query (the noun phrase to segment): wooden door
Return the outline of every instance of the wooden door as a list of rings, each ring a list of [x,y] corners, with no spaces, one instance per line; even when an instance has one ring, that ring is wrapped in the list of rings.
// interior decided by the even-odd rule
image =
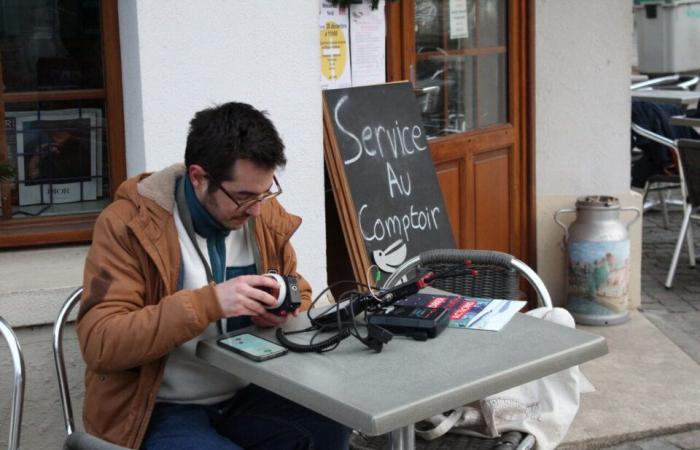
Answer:
[[[413,83],[429,141],[431,152],[456,240],[461,248],[490,249],[504,251],[528,260],[528,249],[532,192],[528,151],[528,92],[529,14],[527,3],[515,0],[404,0],[387,5],[388,29],[388,72],[390,80],[410,79]]]

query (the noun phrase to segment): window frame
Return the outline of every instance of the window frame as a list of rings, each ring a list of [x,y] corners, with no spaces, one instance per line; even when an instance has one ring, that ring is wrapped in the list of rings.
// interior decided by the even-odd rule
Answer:
[[[473,178],[474,151],[484,150],[476,143],[483,135],[495,131],[505,136],[512,133],[517,145],[518,164],[511,173],[515,186],[512,196],[513,217],[516,222],[511,231],[511,246],[509,252],[535,266],[536,246],[536,222],[537,216],[535,184],[535,147],[534,124],[535,113],[534,66],[535,44],[535,12],[533,3],[516,0],[508,0],[510,14],[508,45],[510,55],[508,116],[515,126],[511,131],[506,126],[498,125],[457,134],[430,138],[429,144],[436,167],[443,164],[445,169],[451,164],[468,188]],[[387,47],[386,70],[388,82],[403,80],[415,81],[415,0],[386,3]],[[472,210],[474,197],[471,193],[457,200],[459,215],[456,236],[465,236],[457,245],[466,248],[478,248],[473,224],[478,214]],[[464,195],[465,189],[458,187],[451,191],[453,195]],[[498,145],[496,142],[485,142],[484,146]]]
[[[0,84],[0,123],[5,123],[5,103],[11,103],[97,99],[105,101],[106,136],[109,162],[109,182],[110,198],[113,199],[117,188],[126,178],[125,140],[118,11],[118,0],[101,0],[101,36],[103,56],[103,89],[16,92],[6,93],[4,84]],[[56,244],[85,243],[91,240],[94,223],[99,213],[23,218],[12,218],[12,204],[8,187],[0,186],[3,201],[0,211],[0,249]],[[0,160],[8,160],[8,146],[4,130],[0,135]]]

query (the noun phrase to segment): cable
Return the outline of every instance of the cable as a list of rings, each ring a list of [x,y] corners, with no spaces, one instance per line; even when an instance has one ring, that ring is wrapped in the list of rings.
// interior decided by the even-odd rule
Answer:
[[[344,339],[350,336],[350,329],[348,328],[342,330],[337,334],[319,343],[301,344],[292,341],[287,338],[281,327],[276,330],[276,336],[281,345],[292,351],[301,353],[316,352],[322,352],[332,346],[336,346]]]
[[[309,310],[307,314],[310,324],[318,326],[327,326],[335,323],[340,328],[342,324],[346,324],[353,320],[356,315],[363,311],[373,303],[380,304],[379,300],[374,300],[367,293],[356,291],[346,291],[341,294],[336,303],[323,311],[312,317]],[[371,289],[371,287],[363,284],[355,282],[356,285]]]
[[[370,277],[372,267],[377,268],[377,281],[379,281],[379,277],[381,273],[378,266],[376,265],[373,265],[369,266],[366,272],[365,276],[368,286],[370,283]],[[380,301],[380,300],[376,295],[373,290],[371,286],[369,288],[369,292],[375,300]]]
[[[334,314],[336,319],[335,323],[337,334],[321,342],[314,342],[319,333],[333,329],[329,324],[323,323],[310,315],[311,307],[307,312],[307,316],[312,326],[305,329],[285,332],[281,327],[276,330],[276,336],[281,345],[292,351],[303,353],[310,352],[320,352],[329,351],[337,347],[342,340],[348,337],[352,334],[351,330],[346,322],[341,316],[341,311],[337,308],[346,301],[345,299],[349,294],[353,294],[357,291],[347,291],[340,295],[339,301],[323,312],[323,316],[332,317]],[[332,288],[341,284],[351,284],[371,289],[371,287],[353,280],[341,280],[330,285],[320,292],[312,301],[311,306],[315,305],[320,299],[322,295]],[[303,344],[291,341],[287,337],[287,335],[310,331],[316,330],[316,332],[312,337],[309,344]],[[336,314],[329,313],[335,308]],[[352,303],[350,306],[352,312]]]
[[[470,268],[471,261],[466,260],[464,266],[452,267],[442,272],[428,272],[414,281],[406,282],[392,288],[381,290],[375,292],[376,287],[353,280],[343,280],[333,283],[320,292],[314,299],[306,313],[311,325],[305,329],[285,332],[281,327],[276,330],[276,336],[281,345],[292,351],[301,353],[330,351],[336,348],[341,341],[352,335],[368,347],[380,353],[383,346],[393,338],[393,334],[380,326],[367,323],[367,335],[363,336],[357,328],[356,315],[364,312],[365,322],[369,313],[375,313],[393,304],[397,301],[416,293],[436,280],[461,275],[469,271],[472,275],[476,275],[476,270]],[[369,292],[351,291],[346,291],[341,294],[335,304],[315,316],[311,317],[311,309],[329,289],[342,284],[349,284],[368,289]],[[315,331],[308,344],[294,342],[288,339],[287,335],[311,331]],[[320,342],[314,342],[321,332],[335,330],[336,334]]]

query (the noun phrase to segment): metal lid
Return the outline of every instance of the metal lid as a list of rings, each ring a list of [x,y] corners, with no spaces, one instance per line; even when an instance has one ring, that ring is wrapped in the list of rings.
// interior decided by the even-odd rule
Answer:
[[[581,197],[577,198],[576,204],[576,208],[591,209],[615,209],[620,208],[620,203],[618,197],[599,195],[591,195],[589,196]]]

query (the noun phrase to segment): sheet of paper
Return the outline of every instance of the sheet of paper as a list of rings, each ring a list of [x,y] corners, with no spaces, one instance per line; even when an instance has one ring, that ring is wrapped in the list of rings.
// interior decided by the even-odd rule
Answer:
[[[352,76],[350,68],[349,40],[349,29],[348,8],[342,9],[327,2],[323,2],[320,11],[320,46],[321,68],[321,89],[328,89],[348,87],[352,85]]]
[[[524,307],[526,302],[522,301],[515,301],[495,299],[489,302],[470,322],[466,324],[466,328],[473,329],[493,331],[499,331],[510,321],[514,314]]]
[[[525,306],[525,301],[497,299],[489,299],[452,295],[415,294],[396,302],[401,305],[421,306],[432,308],[442,308],[447,310],[449,314],[449,327],[480,330],[499,331],[510,321],[515,314]]]
[[[450,39],[460,39],[469,37],[468,21],[467,0],[449,0],[449,29]]]
[[[352,86],[384,83],[386,70],[385,63],[385,37],[386,33],[384,7],[384,0],[380,1],[377,9],[372,10],[370,0],[366,0],[362,3],[350,5],[350,29]]]

